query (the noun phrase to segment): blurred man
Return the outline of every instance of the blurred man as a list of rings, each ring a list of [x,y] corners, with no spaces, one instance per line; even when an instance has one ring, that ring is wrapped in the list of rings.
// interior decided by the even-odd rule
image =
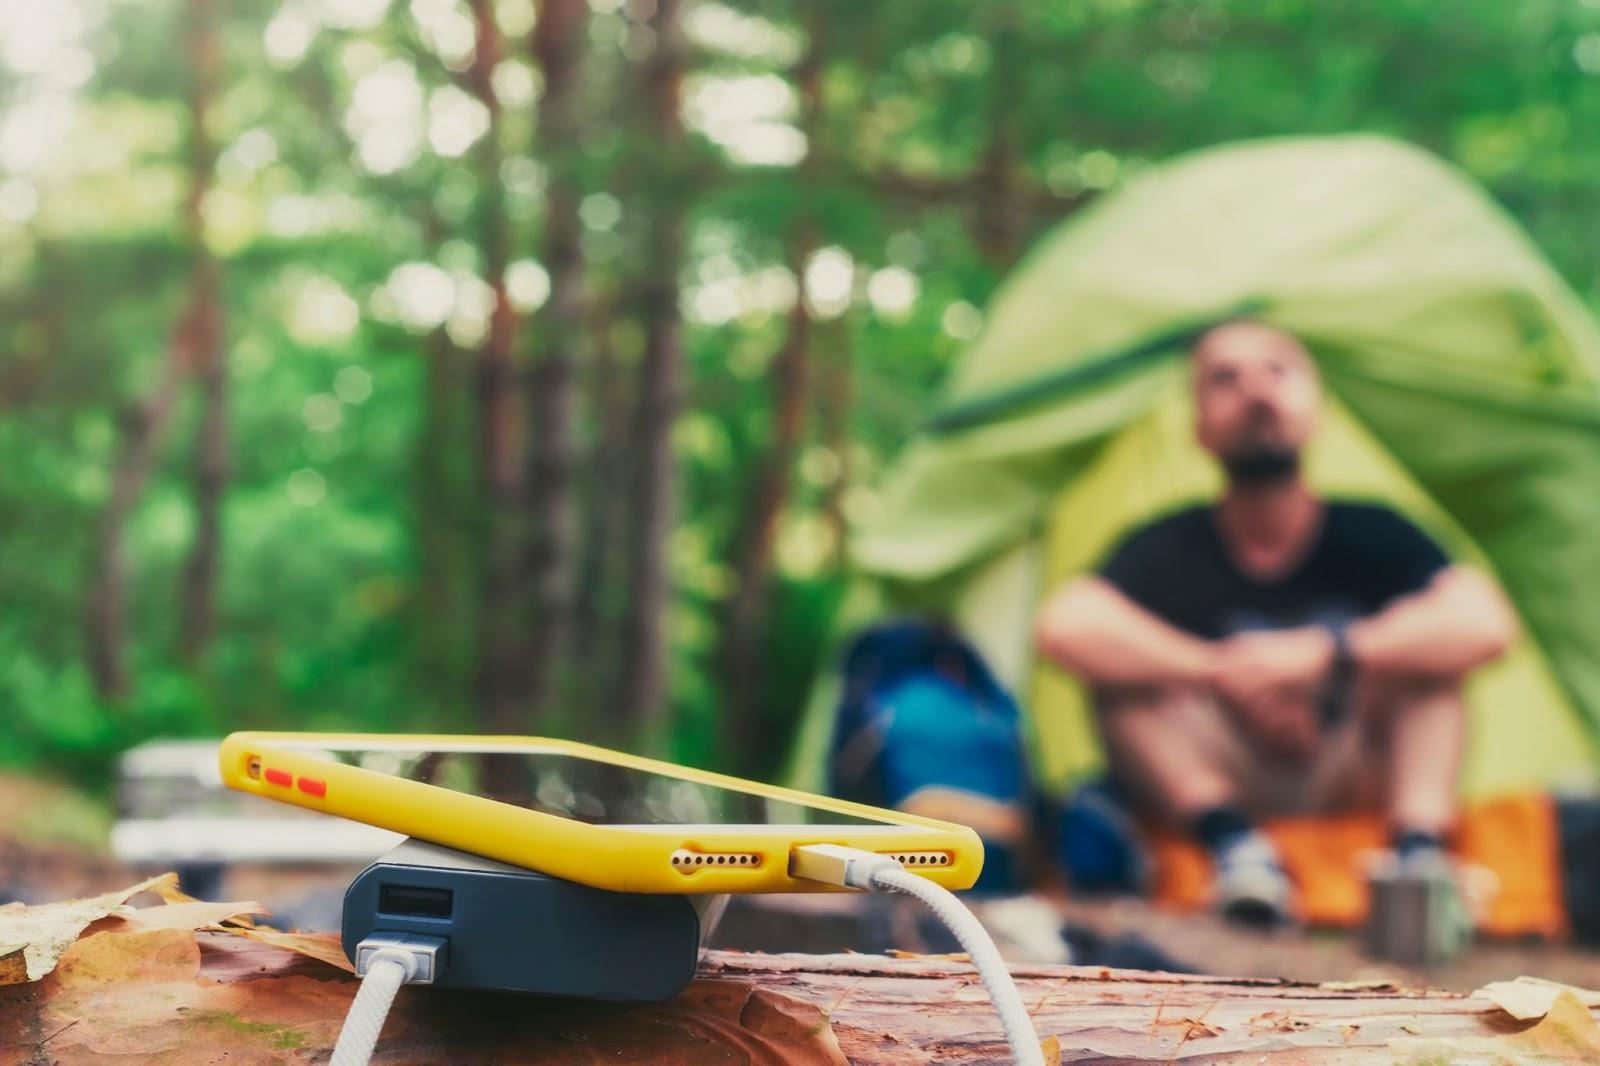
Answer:
[[[1095,686],[1100,727],[1113,775],[1146,812],[1188,831],[1213,854],[1218,904],[1229,916],[1265,923],[1292,910],[1291,887],[1255,819],[1279,813],[1378,808],[1387,813],[1401,863],[1436,863],[1454,817],[1464,726],[1461,684],[1470,670],[1500,655],[1514,636],[1514,616],[1490,580],[1450,562],[1436,543],[1404,518],[1381,506],[1321,500],[1304,482],[1299,459],[1317,427],[1321,398],[1317,367],[1297,339],[1257,323],[1235,322],[1211,330],[1195,345],[1192,362],[1198,440],[1224,468],[1228,485],[1220,501],[1163,517],[1127,536],[1095,575],[1074,581],[1048,600],[1037,625],[1042,651]]]

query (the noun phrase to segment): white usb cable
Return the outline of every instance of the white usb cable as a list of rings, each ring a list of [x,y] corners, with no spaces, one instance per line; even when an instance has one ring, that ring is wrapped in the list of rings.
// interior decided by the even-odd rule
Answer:
[[[869,891],[891,891],[913,896],[928,906],[957,939],[971,959],[999,1015],[1015,1063],[1019,1066],[1045,1066],[1044,1054],[1032,1020],[996,946],[976,917],[948,890],[912,872],[888,856],[831,844],[797,846],[790,855],[790,874],[794,877]]]
[[[377,933],[358,944],[355,961],[357,973],[363,980],[348,1012],[330,1061],[330,1066],[367,1066],[398,991],[403,984],[432,984],[443,966],[445,942],[441,938],[407,934],[387,934]]]

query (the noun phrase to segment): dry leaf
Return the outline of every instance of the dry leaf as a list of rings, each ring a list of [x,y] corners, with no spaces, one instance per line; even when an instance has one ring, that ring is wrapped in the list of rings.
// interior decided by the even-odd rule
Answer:
[[[1557,1062],[1592,1063],[1600,1060],[1600,1028],[1587,1007],[1572,991],[1563,990],[1558,994],[1544,1019],[1530,1030],[1504,1039],[1530,1052],[1550,1056]]]
[[[1576,1066],[1600,1062],[1600,1028],[1582,1001],[1569,990],[1558,991],[1543,1021],[1525,1031],[1505,1036],[1391,1041],[1390,1048],[1399,1066],[1431,1066],[1435,1063],[1539,1064],[1543,1066]]]
[[[161,898],[168,905],[199,904],[203,902],[183,892],[179,886],[177,875],[173,872],[161,876],[148,890]],[[257,924],[251,916],[255,914],[268,915],[268,911],[256,909],[257,905],[240,903],[238,904],[216,904],[220,906],[232,906],[240,908],[237,912],[217,920],[226,924],[247,928],[254,928]],[[190,928],[200,928],[196,925]]]
[[[175,875],[167,874],[118,891],[88,898],[34,906],[15,903],[0,906],[0,944],[13,945],[5,952],[8,959],[18,945],[22,946],[25,966],[19,969],[14,963],[0,968],[0,985],[36,981],[50,972],[63,954],[89,925],[117,911],[132,897],[144,891],[158,891],[169,878],[176,887]]]
[[[199,902],[194,898],[181,891],[177,874],[173,872],[167,872],[145,883],[141,890],[149,892],[156,895],[166,903],[178,903]]]
[[[354,973],[354,967],[344,953],[338,934],[291,933],[265,927],[234,927],[230,925],[222,927],[222,931],[287,950],[321,961],[350,973]]]
[[[1486,999],[1515,1019],[1526,1021],[1545,1017],[1561,993],[1569,992],[1581,1002],[1590,1007],[1600,1007],[1600,993],[1534,977],[1522,976],[1510,981],[1493,982],[1478,989],[1473,993],[1474,998]]]
[[[212,902],[190,901],[120,912],[116,915],[133,927],[141,930],[172,929],[195,930],[233,920],[245,915],[256,914],[264,915],[268,913],[256,902]]]
[[[1062,1052],[1059,1038],[1052,1035],[1041,1040],[1041,1049],[1046,1066],[1062,1066]]]
[[[26,945],[0,946],[0,985],[19,984],[27,981]]]
[[[138,930],[119,922],[109,930],[87,936],[70,946],[53,973],[26,989],[0,989],[0,1048],[31,1050],[37,1060],[66,1063],[113,1061],[160,1063],[164,1066],[191,1066],[218,1061],[219,1048],[226,1048],[229,1061],[255,1063],[291,1061],[292,1049],[306,1043],[326,1049],[335,1038],[356,986],[353,982],[324,982],[301,977],[229,985],[199,979],[200,953],[194,932],[180,929]]]

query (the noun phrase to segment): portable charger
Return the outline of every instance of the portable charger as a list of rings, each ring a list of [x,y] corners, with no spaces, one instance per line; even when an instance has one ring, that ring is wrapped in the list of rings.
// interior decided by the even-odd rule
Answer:
[[[397,942],[427,948],[412,953],[430,960],[425,982],[441,987],[493,990],[622,1002],[661,1001],[676,995],[692,979],[703,947],[725,906],[727,896],[629,894],[600,890],[409,838],[371,864],[352,881],[344,897],[341,944],[360,972],[365,971],[363,953]]]

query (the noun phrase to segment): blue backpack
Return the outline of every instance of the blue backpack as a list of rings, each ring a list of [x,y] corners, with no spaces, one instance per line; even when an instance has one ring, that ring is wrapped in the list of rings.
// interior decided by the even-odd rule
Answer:
[[[829,787],[834,796],[892,809],[919,790],[930,787],[972,793],[994,801],[1028,807],[1032,793],[1019,708],[974,649],[951,629],[921,620],[905,620],[878,625],[857,636],[847,651],[843,672],[843,689],[830,748]],[[983,886],[996,887],[1011,879],[1015,859],[989,844]]]

